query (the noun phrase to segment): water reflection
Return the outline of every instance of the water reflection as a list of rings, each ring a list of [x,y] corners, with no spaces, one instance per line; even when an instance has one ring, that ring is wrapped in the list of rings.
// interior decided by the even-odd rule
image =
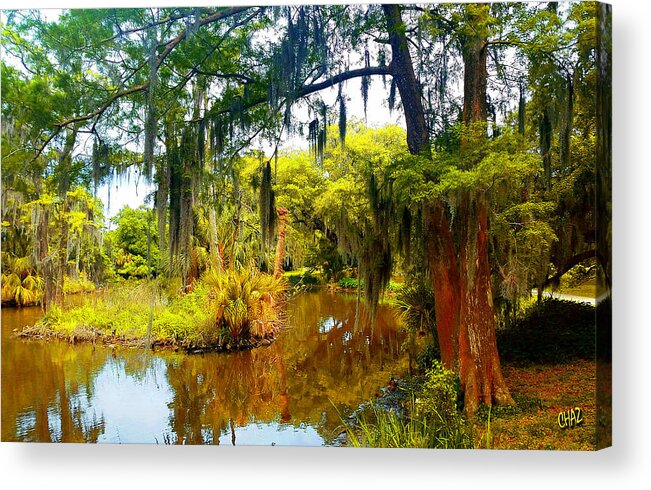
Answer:
[[[405,370],[407,361],[400,351],[401,337],[391,310],[380,307],[376,326],[372,329],[362,321],[355,327],[355,299],[324,292],[303,294],[294,299],[288,309],[289,326],[276,342],[267,348],[229,354],[186,355],[170,352],[151,354],[135,349],[22,341],[10,337],[11,330],[35,321],[41,313],[34,309],[2,309],[2,441],[145,442],[175,444],[238,444],[319,445],[332,443],[341,423],[333,404],[342,412],[355,408],[361,401],[373,395],[390,377]]]

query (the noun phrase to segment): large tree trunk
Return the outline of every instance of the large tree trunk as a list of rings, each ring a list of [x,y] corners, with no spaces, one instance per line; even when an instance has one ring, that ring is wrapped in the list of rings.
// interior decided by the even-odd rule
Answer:
[[[65,144],[59,155],[59,161],[58,165],[61,176],[59,183],[59,196],[61,200],[60,220],[61,222],[61,232],[57,256],[58,258],[56,269],[55,289],[54,298],[55,302],[62,307],[63,301],[63,285],[68,259],[68,245],[69,225],[68,220],[69,206],[67,197],[67,193],[70,189],[71,179],[72,154],[75,145],[78,128],[75,124],[72,129],[69,129],[66,136]]]
[[[425,114],[421,98],[421,94],[418,82],[416,78],[405,32],[405,25],[401,17],[400,5],[391,4],[383,5],[392,52],[391,70],[399,92],[406,121],[407,131],[407,140],[409,151],[413,154],[429,154],[429,133],[425,118]]]
[[[573,76],[567,74],[566,81],[567,98],[562,119],[563,125],[560,137],[560,164],[563,171],[569,168],[571,160],[571,137],[573,129],[574,107],[574,85]]]
[[[445,209],[441,203],[435,202],[430,205],[426,206],[424,212],[425,237],[427,252],[427,258],[434,292],[437,333],[442,362],[445,367],[458,372],[459,341],[459,330],[460,281],[455,248]]]
[[[540,146],[542,157],[542,161],[544,176],[545,189],[549,191],[551,187],[552,165],[552,152],[551,152],[553,133],[553,128],[549,112],[549,108],[545,108],[540,123],[539,132],[540,130]]]
[[[461,219],[460,275],[461,291],[459,348],[460,352],[460,374],[464,397],[466,413],[472,416],[481,402],[491,406],[494,402],[499,404],[513,403],[502,375],[496,341],[490,267],[488,253],[488,232],[486,195],[481,190],[464,196],[460,207]]]
[[[49,246],[48,229],[50,217],[50,211],[48,207],[43,206],[39,216],[37,236],[37,263],[41,268],[44,280],[44,287],[42,305],[44,312],[48,311],[53,301],[55,301],[56,291],[55,275],[56,273],[53,258],[49,254]]]
[[[209,231],[210,239],[210,252],[212,267],[217,273],[221,273],[223,268],[223,264],[219,241],[219,238],[217,230],[217,220],[215,208],[212,204],[208,210]]]
[[[597,95],[596,108],[596,221],[597,258],[600,265],[598,272],[599,294],[610,291],[612,276],[612,126],[612,38],[611,30],[612,22],[612,7],[606,4],[597,4],[597,70],[598,74],[596,84]]]
[[[611,39],[612,13],[610,5],[597,4],[597,64],[598,74],[596,84],[597,93],[596,114],[596,201],[595,210],[597,257],[598,264],[597,273],[597,340],[596,344],[597,368],[597,418],[600,422],[597,427],[596,444],[598,449],[611,445],[612,407],[612,375],[611,371],[612,349],[612,300],[611,296],[612,264],[612,114],[612,52]]]
[[[479,34],[475,37],[471,38],[465,38],[462,42],[462,49],[464,69],[464,90],[463,121],[466,126],[470,126],[474,124],[487,122],[487,105],[486,101],[487,89],[487,38],[483,35]]]
[[[461,384],[464,391],[465,410],[468,415],[473,415],[481,402],[490,405],[494,403],[504,404],[513,402],[502,375],[496,341],[489,255],[488,230],[488,205],[484,191],[466,191],[461,199],[459,214],[461,230],[459,248],[461,298],[460,311],[459,351]],[[462,39],[462,50],[464,66],[464,103],[463,112],[464,124],[469,127],[469,137],[463,141],[461,147],[462,157],[470,145],[486,137],[482,124],[486,122],[487,78],[487,34],[482,25],[488,14],[489,5],[485,4],[468,20],[478,26],[473,36]],[[468,161],[465,166],[470,169],[478,162]]]
[[[156,198],[157,219],[159,243],[159,249],[162,254],[167,252],[168,239],[166,234],[167,226],[167,218],[168,200],[170,196],[170,179],[173,163],[174,165],[173,149],[176,145],[174,140],[175,136],[173,132],[173,124],[168,121],[165,127],[165,142],[166,152],[165,159],[161,160],[158,167],[156,178],[157,185]]]
[[[462,200],[460,218],[462,231],[458,250],[455,245],[444,203],[432,200],[425,208],[426,247],[435,298],[436,321],[442,360],[445,366],[460,373],[465,395],[467,413],[473,414],[480,402],[491,404],[512,402],[501,372],[496,342],[488,249],[488,225],[486,196],[467,194]],[[392,53],[391,71],[396,81],[406,117],[408,146],[411,154],[430,155],[429,139],[419,87],[414,71],[399,5],[384,5]],[[486,47],[487,37],[482,27],[473,36],[461,39],[464,65],[464,95],[463,122],[471,128],[475,137],[485,137],[485,127],[473,128],[487,120],[487,88]],[[488,15],[488,5],[483,5],[471,20],[481,25]],[[477,162],[468,162],[471,167]]]
[[[453,239],[444,204],[439,201],[431,201],[425,208],[424,222],[426,233],[425,239],[434,295],[438,338],[443,364],[450,369],[457,370],[459,320],[459,276]],[[391,67],[402,102],[407,125],[407,137],[409,150],[412,154],[430,156],[429,132],[426,123],[421,96],[405,34],[405,26],[401,18],[400,7],[396,5],[383,5],[392,51]]]
[[[525,120],[526,110],[525,91],[524,84],[525,83],[521,82],[519,88],[519,93],[518,116],[518,132],[521,136],[525,136]]]
[[[234,218],[234,226],[230,246],[230,251],[228,259],[228,268],[232,270],[235,266],[235,260],[236,246],[240,231],[241,221],[242,198],[242,194],[239,190],[237,193],[237,205],[236,212]]]
[[[69,210],[67,200],[64,200],[62,205],[61,218],[61,232],[57,257],[58,257],[56,270],[55,289],[54,299],[56,304],[63,307],[63,286],[68,259],[68,247],[69,225],[67,217]]]

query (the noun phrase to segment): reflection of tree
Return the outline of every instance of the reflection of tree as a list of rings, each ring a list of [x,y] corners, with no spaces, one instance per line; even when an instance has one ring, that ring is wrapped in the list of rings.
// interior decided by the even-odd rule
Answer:
[[[342,423],[332,405],[351,408],[370,396],[393,375],[405,369],[405,361],[400,352],[402,337],[397,331],[394,317],[388,308],[379,308],[375,329],[361,323],[354,331],[355,301],[323,292],[295,297],[289,309],[290,327],[277,342],[266,348],[228,354],[208,354],[201,356],[183,356],[168,362],[168,379],[175,393],[170,424],[175,434],[177,443],[218,443],[220,435],[229,435],[232,442],[236,439],[237,426],[243,426],[253,421],[267,423],[275,422],[313,425],[326,440],[332,438],[334,429]],[[327,317],[332,319],[333,327],[325,333],[320,333],[319,326]]]
[[[105,363],[107,355],[104,349],[95,349],[91,346],[72,346],[57,342],[44,346],[39,343],[14,340],[8,349],[9,328],[15,328],[21,319],[12,317],[15,310],[3,308],[2,317],[3,329],[2,344],[2,441],[80,442],[96,442],[104,430],[105,424],[103,418],[97,419],[89,409],[93,386],[92,378]]]
[[[75,441],[96,442],[105,430],[104,419],[96,420],[91,405],[98,372],[109,369],[112,377],[126,376],[142,382],[142,389],[146,391],[149,379],[161,376],[156,384],[168,382],[173,394],[170,404],[169,433],[164,427],[160,427],[165,442],[182,444],[218,443],[220,436],[226,436],[233,444],[237,439],[237,428],[251,423],[310,424],[328,442],[341,422],[333,404],[340,410],[352,409],[369,397],[392,376],[406,370],[406,358],[400,352],[402,337],[397,331],[393,315],[388,308],[379,307],[375,327],[371,328],[361,321],[355,329],[355,299],[320,291],[295,297],[288,307],[289,325],[277,342],[268,347],[228,354],[189,355],[167,352],[154,355],[128,349],[115,351],[86,345],[71,346],[57,341],[47,345],[12,340],[11,349],[6,349],[6,338],[3,334],[2,381],[2,440]],[[11,328],[20,326],[10,321]]]
[[[185,356],[169,363],[167,371],[169,382],[175,393],[172,405],[171,426],[176,435],[176,443],[196,443],[217,442],[222,433],[232,432],[231,421],[239,426],[246,425],[253,418],[263,421],[273,421],[280,414],[281,421],[289,420],[289,415],[285,384],[283,380],[282,359],[276,344],[266,348],[227,354],[214,354],[203,356]]]
[[[332,404],[344,410],[354,408],[362,401],[372,396],[378,388],[386,383],[391,375],[397,375],[406,369],[406,360],[399,350],[404,336],[397,329],[394,315],[390,307],[378,307],[377,319],[374,327],[361,320],[355,329],[355,300],[341,295],[322,292],[300,296],[292,302],[289,312],[293,333],[282,339],[283,349],[288,370],[294,370],[288,377],[288,389],[294,413],[299,419],[313,423],[324,422],[317,428],[325,439],[332,438],[332,431],[342,423]],[[330,317],[336,320],[333,327],[325,333],[320,333],[318,326]]]

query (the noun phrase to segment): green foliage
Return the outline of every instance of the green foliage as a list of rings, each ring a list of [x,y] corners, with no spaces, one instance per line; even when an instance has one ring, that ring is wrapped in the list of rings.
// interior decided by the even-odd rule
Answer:
[[[407,401],[408,413],[401,413],[391,409],[387,410],[378,404],[370,402],[370,409],[359,414],[356,426],[347,425],[348,442],[355,447],[402,447],[425,448],[473,448],[472,432],[467,422],[457,408],[457,402],[459,395],[459,383],[453,372],[444,369],[439,363],[434,363],[433,367],[428,371],[420,388]]]
[[[429,448],[452,449],[468,449],[473,448],[473,442],[469,430],[461,420],[454,426],[438,424],[429,419],[421,419],[410,417],[405,418],[401,417],[394,412],[388,412],[374,407],[371,413],[361,416],[358,429],[349,428],[347,432],[349,444],[355,447],[394,448]]]
[[[416,359],[419,371],[424,372],[432,367],[435,361],[440,359],[440,351],[439,347],[438,342],[432,341],[426,344],[424,348],[418,353]]]
[[[288,287],[283,279],[275,279],[273,276],[248,269],[243,269],[238,271],[230,270],[221,274],[210,271],[201,278],[204,286],[210,288],[211,307],[217,329],[227,329],[231,341],[237,344],[251,339],[272,338],[279,330],[282,323],[281,309],[282,303],[282,296]]]
[[[408,332],[402,348],[409,351],[411,356],[415,356],[420,369],[424,370],[432,365],[433,360],[440,357],[436,326],[434,302],[434,294],[430,284],[424,277],[416,276],[410,278],[407,283],[401,285],[397,291],[393,303],[399,312],[402,326]],[[424,351],[417,354],[416,337],[430,335],[430,341]]]
[[[564,363],[579,359],[595,359],[595,309],[591,305],[549,298],[530,307],[510,328],[497,330],[497,341],[500,354],[504,361],[518,365],[549,363]]]
[[[597,269],[596,265],[591,265],[577,264],[564,274],[561,282],[569,287],[575,287],[595,278]],[[588,262],[593,262],[593,260],[589,260]]]
[[[426,373],[425,378],[416,401],[416,413],[425,418],[434,419],[436,423],[447,424],[453,425],[457,420],[459,416],[458,409],[462,398],[458,376],[453,372],[444,368],[439,361],[434,361]]]
[[[207,273],[202,281],[197,282],[188,294],[174,294],[167,299],[158,281],[125,281],[111,285],[106,296],[86,300],[83,305],[64,311],[54,306],[38,324],[29,331],[69,339],[114,342],[142,343],[146,336],[150,310],[152,314],[152,339],[155,344],[171,344],[191,348],[219,348],[243,345],[254,339],[271,338],[279,329],[282,321],[281,296],[286,287],[284,282],[264,274],[246,271],[238,272],[231,271],[220,275]]]
[[[2,275],[1,279],[2,289],[2,302],[14,304],[18,306],[23,306],[40,303],[42,299],[44,288],[44,282],[42,276],[36,272],[30,257],[11,257],[10,254],[3,252],[2,263]]]
[[[321,281],[320,277],[313,270],[307,269],[300,270],[284,272],[282,278],[287,282],[290,287],[305,286],[312,286],[319,285]]]
[[[355,290],[358,288],[358,284],[361,284],[361,289],[364,290],[365,283],[363,279],[359,280],[354,277],[344,277],[337,282],[337,286],[342,289]],[[404,286],[400,283],[390,281],[387,287],[387,291],[393,294],[399,294],[402,290]]]
[[[500,419],[515,416],[520,416],[524,414],[530,414],[534,415],[538,414],[541,409],[545,408],[541,399],[525,395],[516,394],[513,396],[514,404],[510,405],[498,405],[488,406],[484,404],[480,405],[475,414],[474,418],[479,421],[489,424],[491,420]]]
[[[112,252],[115,263],[115,269],[118,274],[126,278],[131,277],[146,277],[149,273],[156,274],[160,266],[161,260],[157,223],[154,211],[143,207],[134,209],[125,207],[115,216],[111,220],[118,227],[107,234],[112,247]],[[148,267],[148,246],[151,260],[151,271]]]
[[[427,280],[423,277],[417,277],[412,279],[401,287],[397,292],[394,303],[400,312],[401,319],[403,324],[408,330],[416,332],[424,331],[432,335],[435,343],[437,339],[436,324],[434,301],[434,294],[431,286]]]
[[[76,279],[68,276],[64,276],[63,291],[64,294],[75,294],[91,292],[95,290],[95,284],[87,278],[86,274],[82,272]]]
[[[324,237],[319,237],[315,246],[308,250],[305,263],[307,267],[316,268],[322,270],[326,280],[330,282],[338,280],[343,273],[345,266],[344,258],[338,249],[336,244]]]
[[[344,289],[357,289],[359,285],[363,290],[364,284],[363,280],[359,281],[357,278],[351,277],[344,277],[337,282],[337,287]]]

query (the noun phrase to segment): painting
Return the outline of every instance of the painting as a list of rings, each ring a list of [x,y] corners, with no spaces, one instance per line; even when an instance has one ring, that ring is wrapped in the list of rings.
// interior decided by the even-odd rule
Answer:
[[[611,446],[612,125],[611,7],[600,2],[549,2],[293,5],[44,9],[2,10],[2,442],[115,443],[587,451]]]

